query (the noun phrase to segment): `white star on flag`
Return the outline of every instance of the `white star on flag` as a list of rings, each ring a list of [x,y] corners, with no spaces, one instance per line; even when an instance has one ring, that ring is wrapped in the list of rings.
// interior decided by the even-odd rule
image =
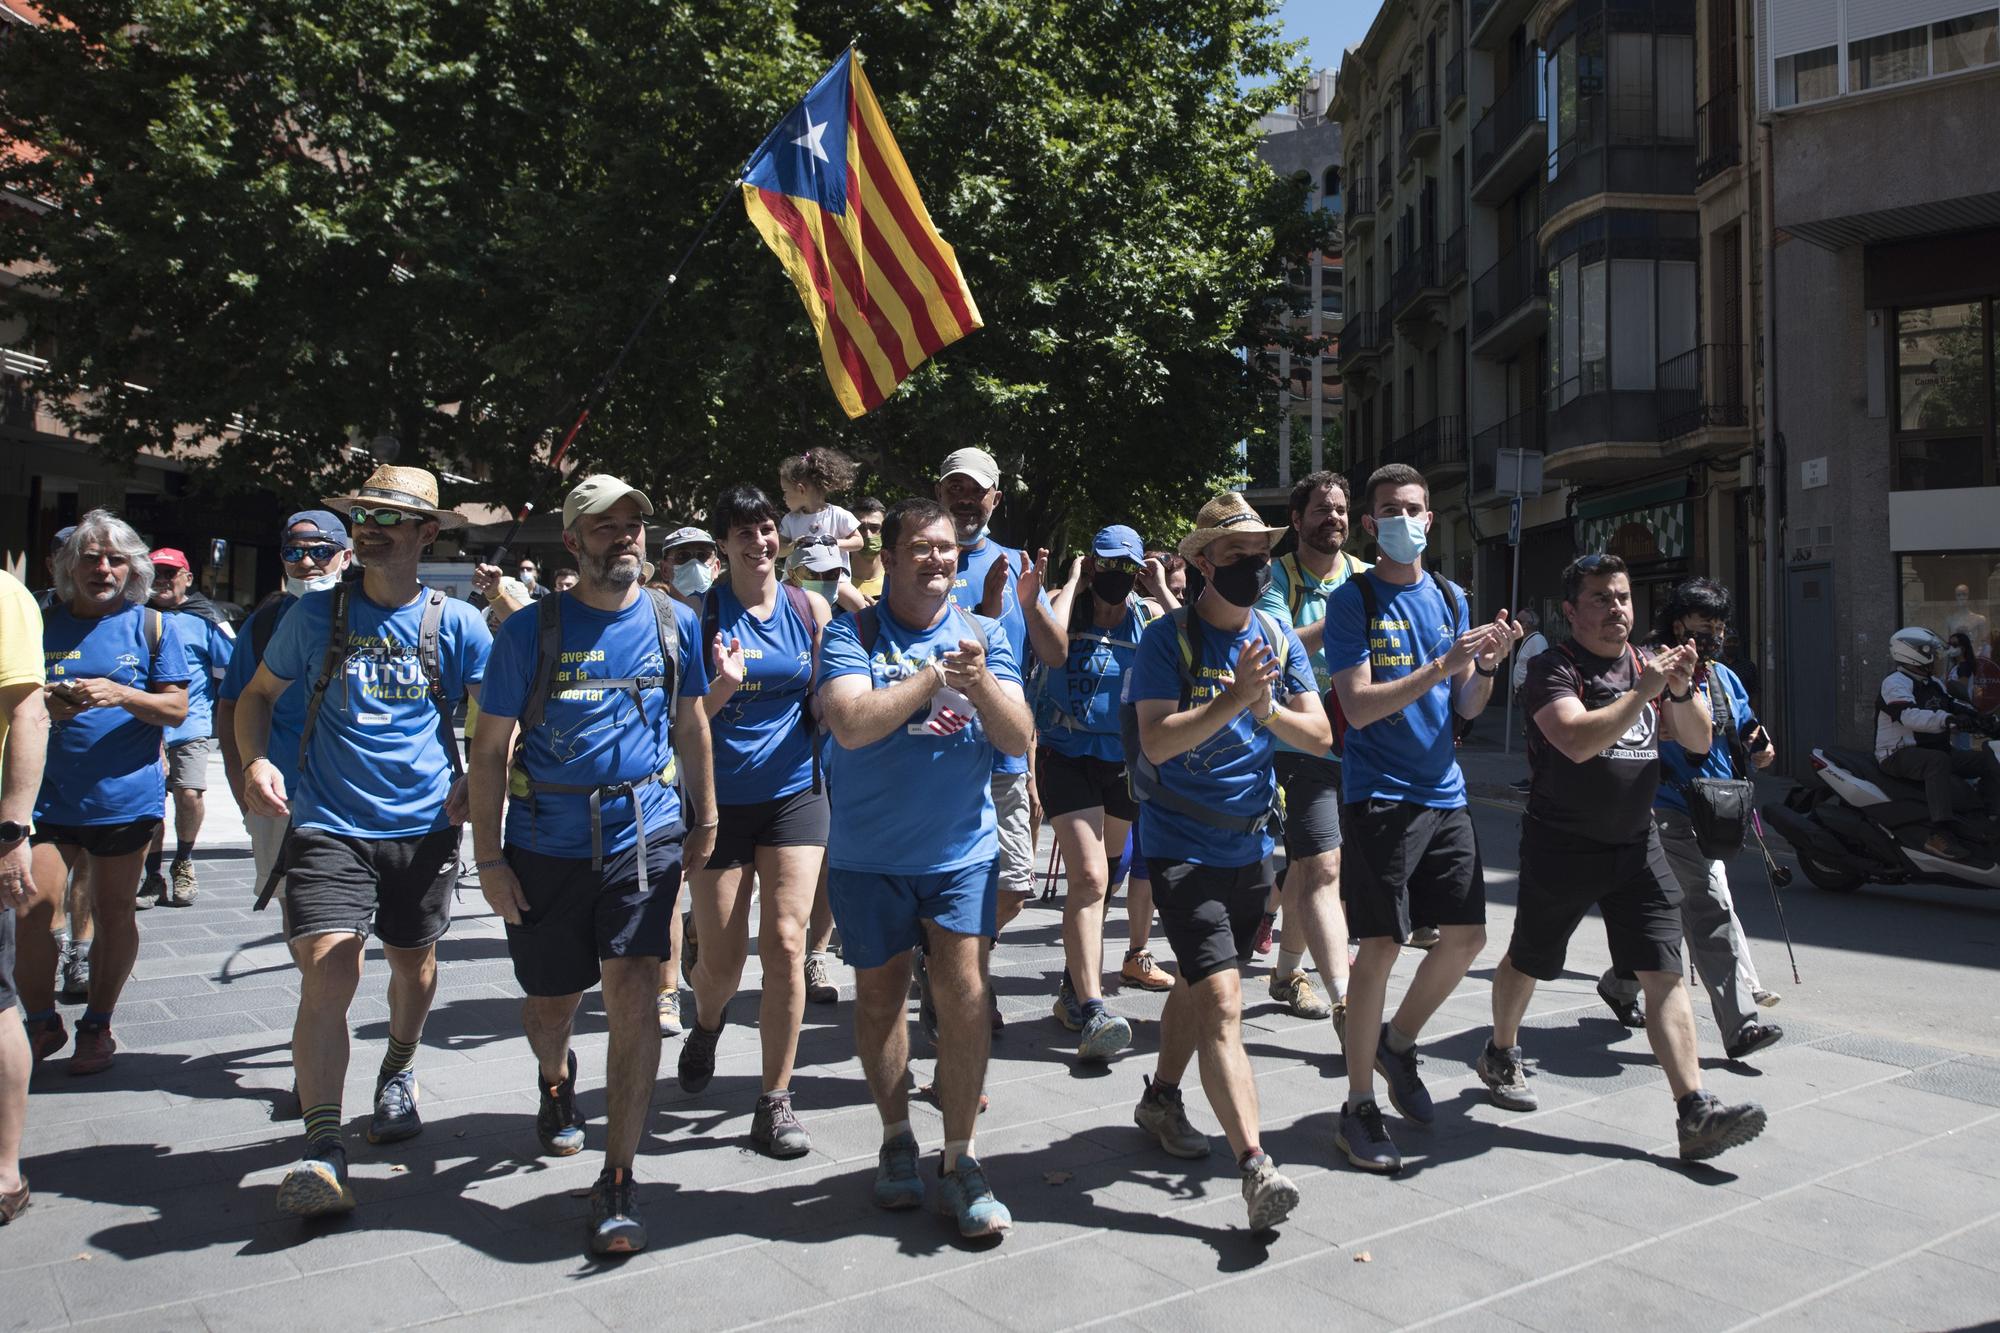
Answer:
[[[831,162],[822,145],[821,140],[828,126],[827,122],[813,123],[809,109],[806,109],[807,129],[805,134],[795,137],[792,142],[808,151],[810,155],[820,162]]]

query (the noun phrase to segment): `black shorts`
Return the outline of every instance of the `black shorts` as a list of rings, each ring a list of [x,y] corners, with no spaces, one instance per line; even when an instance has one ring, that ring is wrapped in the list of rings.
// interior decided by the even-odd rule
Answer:
[[[1137,805],[1131,794],[1125,765],[1091,756],[1075,757],[1044,746],[1037,748],[1036,767],[1037,792],[1046,818],[1102,807],[1107,817],[1128,822],[1136,821]]]
[[[1619,845],[1600,844],[1552,829],[1537,819],[1524,818],[1522,827],[1519,892],[1509,956],[1515,969],[1538,980],[1555,980],[1563,971],[1568,942],[1593,905],[1602,913],[1614,968],[1621,972],[1682,972],[1682,892],[1655,825],[1643,840]]]
[[[1407,944],[1413,926],[1484,925],[1486,917],[1483,869],[1468,807],[1436,808],[1399,801],[1372,799],[1342,806],[1345,852],[1342,864],[1341,887],[1350,933],[1356,939],[1391,937]]]
[[[0,1016],[18,1004],[18,994],[15,985],[17,923],[15,911],[0,908]],[[10,1016],[0,1021],[15,1021]]]
[[[565,996],[585,992],[601,980],[601,960],[620,958],[663,959],[671,955],[670,932],[682,878],[682,832],[678,829],[653,833],[646,845],[646,890],[639,891],[637,845],[606,859],[597,871],[589,858],[552,857],[509,845],[503,851],[530,905],[520,925],[506,925],[507,942],[518,982],[529,996]]]
[[[816,793],[809,787],[797,793],[767,801],[719,806],[715,847],[705,869],[718,870],[754,863],[755,850],[760,847],[826,846],[830,822],[828,799],[823,791]]]
[[[80,825],[42,824],[34,829],[31,839],[33,845],[51,844],[77,847],[92,856],[107,858],[131,854],[148,848],[154,833],[162,823],[161,817],[147,817],[121,823]]]
[[[1154,905],[1182,977],[1191,984],[1228,969],[1237,968],[1251,953],[1275,874],[1269,859],[1238,867],[1219,867],[1150,858],[1147,863],[1153,890]]]
[[[1328,758],[1279,750],[1274,756],[1276,777],[1284,793],[1283,841],[1287,860],[1295,861],[1337,850],[1342,846],[1340,791],[1341,771],[1339,764]]]
[[[447,932],[459,869],[460,829],[454,826],[404,838],[364,839],[317,829],[291,829],[280,859],[285,873],[285,922],[288,939],[327,933],[375,934],[385,946],[408,949],[427,948]]]

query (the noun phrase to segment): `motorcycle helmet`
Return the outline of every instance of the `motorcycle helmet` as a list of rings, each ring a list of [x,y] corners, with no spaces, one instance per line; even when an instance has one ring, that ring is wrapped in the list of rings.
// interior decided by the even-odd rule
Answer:
[[[1946,656],[1946,644],[1937,634],[1925,628],[1912,626],[1898,630],[1890,639],[1890,651],[1892,659],[1898,666],[1912,669],[1920,673],[1929,673],[1940,667]]]

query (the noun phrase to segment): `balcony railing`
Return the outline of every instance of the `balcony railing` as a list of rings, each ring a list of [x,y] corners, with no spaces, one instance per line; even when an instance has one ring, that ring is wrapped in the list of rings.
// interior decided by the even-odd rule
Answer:
[[[1445,72],[1445,102],[1448,108],[1464,99],[1466,95],[1465,62],[1463,51],[1453,54],[1447,62]]]
[[[1672,440],[1710,427],[1741,428],[1749,423],[1744,367],[1744,347],[1740,344],[1699,345],[1659,365],[1657,383],[1660,440]]]
[[[1430,84],[1417,85],[1403,100],[1402,107],[1400,141],[1403,159],[1406,163],[1415,158],[1422,137],[1439,129],[1435,86]]]
[[[1518,243],[1474,281],[1472,289],[1471,334],[1476,339],[1532,299],[1544,299],[1546,295],[1546,271],[1538,261],[1537,245],[1531,240]]]
[[[1531,68],[1518,71],[1512,83],[1496,97],[1494,103],[1475,125],[1471,134],[1472,179],[1475,183],[1484,178],[1499,160],[1503,152],[1515,143],[1521,134],[1544,119],[1542,82],[1534,77]]]
[[[1395,439],[1384,452],[1384,462],[1401,462],[1422,470],[1435,470],[1463,462],[1465,456],[1463,435],[1458,416],[1439,416]]]
[[[1371,218],[1376,208],[1376,194],[1373,182],[1365,174],[1347,184],[1345,200],[1350,229],[1357,220]]]
[[[1416,299],[1423,290],[1441,287],[1440,271],[1441,248],[1436,246],[1422,246],[1414,249],[1401,265],[1394,271],[1392,282],[1392,308],[1400,313]]]
[[[1379,349],[1382,339],[1375,313],[1371,311],[1360,311],[1345,320],[1339,334],[1339,361],[1344,364]]]
[[[1473,436],[1470,445],[1470,474],[1468,492],[1472,495],[1487,495],[1497,493],[1497,461],[1500,450],[1517,450],[1540,453],[1546,448],[1544,405],[1538,400],[1534,405]]]
[[[1696,110],[1696,149],[1695,178],[1698,184],[1741,162],[1741,146],[1738,119],[1738,90],[1733,87],[1720,92]]]

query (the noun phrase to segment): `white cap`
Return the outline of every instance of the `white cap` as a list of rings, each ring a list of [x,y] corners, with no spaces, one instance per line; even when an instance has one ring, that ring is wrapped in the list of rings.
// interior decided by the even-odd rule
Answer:
[[[970,447],[954,451],[944,459],[938,478],[942,480],[956,474],[966,475],[987,489],[996,488],[1001,475],[999,466],[991,454],[982,449]]]

